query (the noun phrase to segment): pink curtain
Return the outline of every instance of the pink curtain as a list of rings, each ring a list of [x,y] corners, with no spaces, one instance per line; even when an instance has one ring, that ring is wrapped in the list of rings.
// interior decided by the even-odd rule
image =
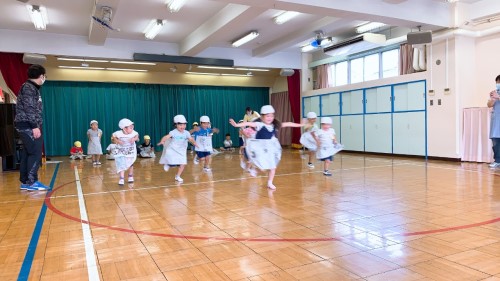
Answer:
[[[275,112],[275,118],[282,122],[292,122],[293,118],[290,104],[289,100],[289,96],[288,92],[281,92],[277,93],[273,93],[271,96],[271,105],[275,108],[281,109]],[[292,138],[292,129],[288,128],[283,129],[279,130],[278,135],[279,140],[281,145],[290,145]]]
[[[490,109],[486,107],[479,108],[463,108],[463,129],[461,153],[461,160],[471,162],[493,162],[492,142],[489,137],[490,121]]]
[[[400,75],[409,74],[414,73],[415,72],[413,68],[413,46],[405,43],[400,45],[400,58],[399,63]]]
[[[328,79],[329,75],[329,69],[330,69],[328,64],[323,64],[325,65],[321,65],[317,66],[316,71],[316,76],[318,89],[321,89],[329,87],[329,83]]]

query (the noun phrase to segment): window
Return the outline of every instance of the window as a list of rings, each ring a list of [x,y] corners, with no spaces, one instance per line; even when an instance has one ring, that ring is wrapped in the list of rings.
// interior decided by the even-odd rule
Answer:
[[[335,85],[335,64],[332,64],[328,66],[328,87],[334,87]]]
[[[363,82],[363,57],[357,59],[351,60],[350,71],[351,78],[350,83],[356,83]]]
[[[344,85],[348,84],[348,62],[346,61],[338,63],[335,66],[335,85],[338,86]]]
[[[382,78],[392,77],[400,75],[399,74],[399,49],[396,49],[388,51],[382,53]]]
[[[379,53],[375,54],[364,57],[364,81],[366,81],[375,80],[380,78],[379,73],[379,65],[380,67],[379,60]]]

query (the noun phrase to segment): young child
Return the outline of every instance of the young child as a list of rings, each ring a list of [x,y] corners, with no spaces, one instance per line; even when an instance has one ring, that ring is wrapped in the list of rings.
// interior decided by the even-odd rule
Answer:
[[[252,163],[249,158],[248,155],[246,148],[243,151],[243,159],[240,164],[241,168],[249,172],[252,177],[256,177],[257,176],[257,172],[253,166]],[[247,143],[249,139],[255,139],[256,135],[256,131],[254,127],[245,127],[247,128],[242,128],[241,127],[244,141],[244,143]],[[251,122],[255,122],[261,119],[257,118],[255,118],[251,120]]]
[[[317,130],[317,137],[319,141],[318,149],[316,153],[317,159],[318,159],[324,162],[324,169],[323,174],[326,176],[332,176],[331,172],[329,172],[329,166],[333,159],[334,154],[340,150],[335,147],[337,143],[334,129],[331,128],[332,120],[330,117],[321,117],[321,130]]]
[[[274,118],[275,109],[270,105],[266,105],[261,108],[261,122],[247,122],[237,123],[232,119],[230,119],[230,123],[235,127],[243,127],[248,126],[256,128],[256,134],[255,139],[249,139],[245,145],[251,161],[255,166],[262,170],[269,170],[267,186],[270,189],[275,190],[276,188],[273,183],[274,178],[277,166],[281,158],[281,146],[276,136],[278,130],[283,127],[301,127],[304,125],[302,124],[287,122],[282,123]]]
[[[79,141],[75,141],[73,146],[70,150],[70,159],[74,160],[78,159],[83,160],[86,155],[83,154],[83,150],[81,146],[81,142]]]
[[[244,150],[244,140],[243,129],[245,128],[240,128],[239,131],[239,154],[243,154]],[[241,123],[245,121],[243,120],[239,120],[238,124],[239,123]]]
[[[315,112],[308,112],[306,118],[307,116],[307,123],[304,127],[305,132],[301,135],[300,142],[305,147],[308,149],[309,159],[308,157],[308,162],[307,166],[310,168],[315,168],[312,162],[313,156],[316,152],[319,141],[316,134],[319,129],[316,124],[316,120],[317,116]]]
[[[149,134],[144,136],[144,141],[139,147],[139,153],[140,157],[145,158],[154,158],[155,156],[154,150],[154,146],[151,142]]]
[[[198,126],[199,128],[199,124],[198,122],[194,122],[193,121],[191,130],[189,130],[190,133],[192,137],[193,137],[192,133],[197,130]],[[195,147],[189,143],[188,142],[188,146],[190,150],[190,152],[192,155],[195,151]],[[199,164],[199,162],[197,158],[196,153],[195,156],[193,160],[196,163],[194,164]]]
[[[188,140],[195,148],[197,145],[195,141],[191,136],[189,132],[185,130],[187,122],[183,115],[176,115],[174,118],[174,123],[175,129],[171,131],[166,135],[162,138],[158,145],[162,145],[164,146],[162,155],[160,159],[159,163],[164,165],[164,170],[168,171],[170,167],[178,166],[179,168],[175,177],[175,181],[182,183],[183,181],[181,175],[187,163],[187,152]]]
[[[111,137],[111,142],[106,149],[107,150],[106,159],[109,160],[114,160],[117,153],[117,146],[113,137]]]
[[[134,183],[133,172],[133,165],[137,157],[137,151],[136,147],[135,142],[139,140],[139,135],[134,129],[134,124],[131,120],[124,118],[119,121],[119,127],[121,130],[114,132],[113,135],[114,141],[117,145],[115,159],[115,163],[117,171],[120,177],[118,184],[120,185],[124,185],[124,174],[128,169],[128,183]]]
[[[223,149],[226,151],[232,151],[235,149],[232,147],[232,143],[231,136],[228,132],[225,136],[225,139],[223,143],[224,145]]]
[[[194,137],[194,139],[198,145],[195,149],[197,157],[198,157],[199,161],[203,161],[203,167],[204,165],[203,171],[208,172],[212,172],[210,167],[211,163],[211,154],[213,153],[212,138],[213,133],[217,133],[220,131],[216,128],[211,128],[210,120],[208,116],[200,116],[200,127],[195,130],[192,134]]]
[[[95,119],[90,122],[90,126],[91,128],[87,130],[88,143],[87,154],[92,156],[92,161],[94,166],[101,165],[101,162],[99,161],[101,154],[102,156],[102,151],[101,140],[102,132],[98,127],[98,123]]]

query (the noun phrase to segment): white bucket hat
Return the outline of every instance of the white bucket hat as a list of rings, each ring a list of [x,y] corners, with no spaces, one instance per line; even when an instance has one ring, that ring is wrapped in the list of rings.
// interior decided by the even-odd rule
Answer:
[[[314,112],[308,112],[306,116],[308,119],[312,119],[317,118],[317,114]]]
[[[329,117],[322,117],[321,120],[321,124],[332,124],[332,119]]]
[[[266,105],[262,106],[262,107],[260,111],[261,114],[264,114],[275,113],[275,111],[272,105]]]
[[[210,120],[208,116],[201,116],[200,119],[200,124],[202,122],[206,122],[210,123]]]
[[[98,125],[98,121],[94,120],[92,120],[91,122],[90,120],[90,125],[94,124],[92,123],[97,123]]]
[[[186,124],[187,122],[186,117],[185,119],[184,115],[177,115],[175,116],[174,117],[174,123],[182,123]]]
[[[120,129],[124,129],[124,128],[129,126],[135,123],[132,122],[132,121],[126,118],[119,120],[119,124],[118,124]]]

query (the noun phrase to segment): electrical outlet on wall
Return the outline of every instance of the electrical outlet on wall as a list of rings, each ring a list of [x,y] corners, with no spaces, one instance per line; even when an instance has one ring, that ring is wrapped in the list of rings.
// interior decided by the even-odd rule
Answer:
[[[451,94],[450,88],[445,88],[444,90],[444,94],[447,95]]]
[[[428,93],[429,96],[434,96],[435,95],[434,90],[429,90]]]

